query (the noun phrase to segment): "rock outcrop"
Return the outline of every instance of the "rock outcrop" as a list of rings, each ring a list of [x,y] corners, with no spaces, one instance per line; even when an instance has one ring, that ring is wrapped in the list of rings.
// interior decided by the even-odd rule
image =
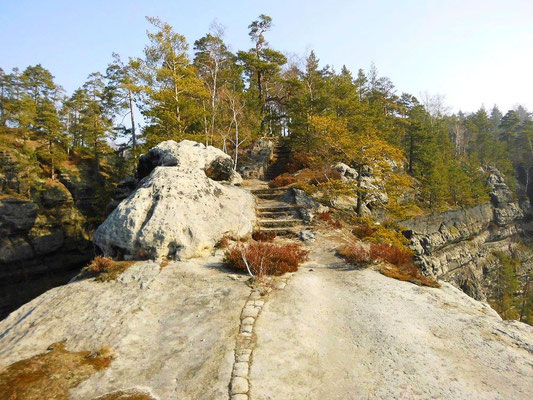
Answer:
[[[432,276],[450,282],[472,297],[485,301],[491,288],[491,273],[497,266],[497,260],[492,253],[497,250],[507,252],[513,244],[511,240],[520,233],[520,220],[523,214],[517,203],[513,200],[511,192],[498,171],[491,167],[488,182],[491,187],[490,197],[492,201],[467,209],[462,209],[427,215],[399,222],[399,225],[406,228],[405,235],[409,238],[417,260],[422,270]]]
[[[238,170],[242,177],[249,179],[264,179],[268,168],[274,156],[274,151],[276,144],[271,139],[262,139],[253,143],[251,147],[244,155],[241,160]]]
[[[93,249],[90,239],[90,228],[85,217],[76,206],[74,198],[67,188],[58,181],[45,183],[40,192],[35,194],[32,199],[26,199],[20,196],[4,195],[0,199],[0,319],[12,310],[52,287],[68,282],[88,260],[93,257]]]
[[[331,168],[340,173],[341,178],[344,182],[357,181],[364,192],[362,197],[361,212],[363,216],[371,216],[369,215],[379,216],[377,210],[383,208],[389,201],[385,186],[383,180],[376,177],[370,168],[366,168],[362,171],[360,178],[358,172],[354,169],[343,163],[338,163]],[[357,205],[357,197],[343,195],[335,198],[332,205],[336,208],[351,210]],[[391,169],[397,168],[394,163]]]
[[[224,235],[235,237],[244,237],[251,234],[255,221],[255,209],[254,198],[249,192],[229,184],[238,179],[238,175],[229,166],[230,157],[218,149],[189,141],[176,142],[168,141],[160,144],[141,157],[138,170],[138,176],[148,175],[143,178],[134,192],[117,206],[107,219],[97,230],[94,236],[94,242],[106,255],[138,259],[147,258],[160,259],[166,257],[174,259],[184,259],[204,254],[212,249],[219,239]],[[222,184],[213,179],[229,182]]]

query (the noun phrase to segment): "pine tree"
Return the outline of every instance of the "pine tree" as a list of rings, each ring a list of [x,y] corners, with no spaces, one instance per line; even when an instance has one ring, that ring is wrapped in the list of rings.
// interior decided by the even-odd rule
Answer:
[[[148,20],[158,31],[147,33],[151,44],[145,48],[145,58],[142,75],[144,82],[144,87],[147,97],[147,103],[142,112],[149,122],[144,131],[148,146],[165,139],[178,139],[189,133],[194,133],[202,123],[203,113],[202,100],[208,98],[208,94],[203,84],[197,75],[196,70],[190,63],[187,53],[188,45],[185,37],[173,31],[171,26],[157,18],[148,18]]]

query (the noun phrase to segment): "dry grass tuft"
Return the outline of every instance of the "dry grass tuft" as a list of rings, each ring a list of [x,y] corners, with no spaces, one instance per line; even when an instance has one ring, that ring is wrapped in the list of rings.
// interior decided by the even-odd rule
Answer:
[[[399,266],[404,265],[413,265],[413,256],[412,252],[408,249],[402,249],[388,244],[382,243],[378,244],[372,243],[370,247],[370,258],[373,260],[378,260]]]
[[[156,399],[147,393],[139,391],[135,389],[123,391],[122,390],[116,391],[99,397],[93,400],[154,400]]]
[[[384,275],[388,277],[403,281],[407,281],[416,284],[420,286],[426,286],[430,287],[439,288],[441,285],[436,281],[433,278],[423,275],[415,265],[397,265],[387,264],[382,266],[379,271]]]
[[[2,393],[2,399],[14,400],[18,399],[31,400],[52,399],[61,400],[69,398],[69,389],[75,387],[95,373],[108,367],[114,358],[114,352],[108,347],[104,347],[94,354],[88,351],[76,352],[70,352],[65,349],[65,342],[59,342],[50,346],[48,352],[12,364],[0,370],[0,393]]]
[[[351,243],[342,247],[338,250],[338,254],[340,255],[350,264],[361,267],[366,265],[371,262],[370,253],[368,249],[362,245],[357,243]]]
[[[237,245],[227,250],[225,253],[224,261],[227,265],[240,271],[248,273],[248,268],[254,276],[259,278],[268,275],[280,276],[288,272],[295,272],[300,264],[307,260],[308,255],[308,251],[303,249],[300,245],[292,243],[282,244],[276,244],[265,242],[257,242],[253,241],[245,245]]]
[[[136,261],[116,261],[109,257],[98,256],[93,259],[89,265],[82,269],[80,275],[83,277],[95,277],[95,281],[100,282],[104,282],[118,279],[119,275],[126,271]]]
[[[160,270],[161,270],[167,266],[169,264],[170,260],[168,259],[163,259],[160,264]]]

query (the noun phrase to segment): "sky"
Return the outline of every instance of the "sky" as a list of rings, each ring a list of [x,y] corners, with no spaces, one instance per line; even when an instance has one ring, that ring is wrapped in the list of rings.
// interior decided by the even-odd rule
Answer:
[[[344,64],[355,74],[360,67],[367,70],[373,62],[380,74],[391,78],[399,93],[442,95],[451,111],[474,112],[483,105],[489,110],[496,103],[503,112],[520,104],[533,111],[533,0],[254,0],[0,0],[0,67],[7,71],[40,63],[54,74],[57,82],[70,92],[82,85],[89,73],[105,69],[115,51],[124,58],[141,55],[147,42],[146,31],[151,28],[144,16],[157,16],[169,23],[191,43],[206,34],[213,20],[226,26],[226,40],[233,51],[251,48],[247,26],[262,13],[272,16],[274,27],[266,37],[272,48],[285,52],[292,59],[302,59],[313,49],[323,65],[328,64],[339,70]]]

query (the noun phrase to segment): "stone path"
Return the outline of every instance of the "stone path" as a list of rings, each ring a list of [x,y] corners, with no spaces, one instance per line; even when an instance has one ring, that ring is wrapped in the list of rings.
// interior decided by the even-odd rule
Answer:
[[[426,288],[388,278],[370,269],[360,270],[351,268],[335,256],[336,239],[326,240],[319,234],[311,249],[310,261],[302,266],[285,289],[271,298],[263,307],[253,330],[257,338],[249,373],[254,400],[284,400],[419,399],[478,400],[533,399],[533,354],[530,341],[533,328],[517,322],[502,321],[489,306],[474,300],[445,282],[442,289]]]
[[[231,381],[229,387],[229,396],[230,400],[247,400],[251,399],[251,392],[252,386],[249,375],[250,368],[253,360],[253,353],[257,340],[254,328],[261,312],[273,288],[276,290],[281,290],[285,288],[288,280],[292,274],[287,274],[282,277],[273,278],[268,278],[261,284],[259,284],[253,288],[241,312],[240,320],[239,333],[236,340],[234,359]]]

